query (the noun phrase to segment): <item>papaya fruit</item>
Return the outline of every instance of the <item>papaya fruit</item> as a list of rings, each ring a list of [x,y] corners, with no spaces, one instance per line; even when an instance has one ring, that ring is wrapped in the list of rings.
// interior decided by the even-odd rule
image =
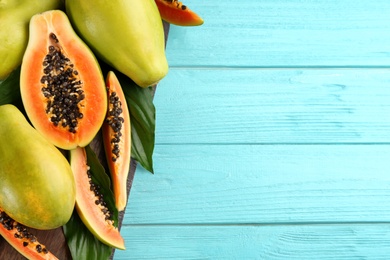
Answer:
[[[42,244],[38,241],[37,237],[32,234],[24,225],[22,225],[11,218],[0,208],[0,235],[12,246],[21,254],[28,259],[57,260],[58,258],[49,251],[46,246]]]
[[[107,73],[106,82],[108,97],[108,109],[106,119],[103,125],[102,130],[103,142],[108,166],[111,176],[116,207],[120,211],[124,210],[127,202],[127,179],[130,167],[131,153],[131,129],[129,109],[128,108],[125,97],[118,79],[113,71]]]
[[[124,240],[119,231],[114,225],[114,221],[112,219],[112,214],[106,205],[105,199],[100,191],[99,185],[93,182],[92,175],[87,160],[87,156],[85,148],[81,147],[78,147],[70,151],[70,163],[76,182],[76,210],[80,218],[88,229],[98,240],[107,245],[123,250],[125,249]]]
[[[75,29],[78,33],[91,48],[98,57],[117,70],[121,72],[130,78],[138,85],[142,87],[147,87],[153,85],[162,79],[168,73],[168,64],[165,53],[165,44],[163,24],[157,6],[153,0],[132,1],[124,0],[95,0],[92,5],[88,0],[66,0],[66,11]]]
[[[32,127],[19,109],[12,105],[7,104],[0,107],[0,206],[11,218],[25,226],[43,230],[53,229],[64,225],[70,218],[74,208],[75,202],[75,181],[68,161],[62,153],[52,144]]]
[[[20,76],[20,88],[22,101],[28,117],[35,128],[44,136],[57,147],[68,150],[72,149],[78,146],[86,146],[92,141],[100,129],[105,117],[107,108],[107,99],[104,78],[99,64],[91,50],[77,35],[73,29],[68,18],[65,13],[59,10],[51,10],[32,16],[30,23],[30,31],[28,45],[22,61]]]
[[[204,20],[196,13],[190,9],[180,1],[176,0],[155,0],[156,4],[158,8],[162,19],[169,23],[176,25],[183,26],[198,26],[203,24]]]
[[[38,1],[24,0],[2,0],[0,3],[0,22],[1,26],[0,35],[0,59],[1,63],[0,70],[0,80],[4,79],[21,64],[23,55],[27,45],[28,39],[29,22],[31,17],[36,14],[45,11],[55,9],[63,8],[63,4],[61,0],[42,0]]]

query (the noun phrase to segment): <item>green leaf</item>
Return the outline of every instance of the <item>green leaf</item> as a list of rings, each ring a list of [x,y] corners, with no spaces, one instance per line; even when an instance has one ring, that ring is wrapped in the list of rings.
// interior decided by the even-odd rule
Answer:
[[[132,132],[132,157],[144,168],[153,174],[153,154],[155,142],[155,117],[156,111],[153,102],[153,91],[151,87],[147,88],[142,88],[137,85],[130,79],[124,75],[119,73],[116,73],[122,87],[130,112]]]
[[[0,105],[9,104],[13,104],[19,108],[20,109],[24,108],[23,107],[22,102],[20,94],[20,89],[19,85],[20,79],[20,67],[19,67],[10,74],[5,80],[1,81],[0,82]]]
[[[112,252],[112,247],[106,245],[98,240],[88,229],[83,223],[75,210],[69,222],[63,226],[63,229],[66,240],[73,259],[94,259],[98,260],[100,259],[104,260],[108,259]],[[116,226],[118,226],[118,212],[116,208],[113,193],[110,188],[110,179],[93,150],[88,145],[86,148],[87,158],[87,162],[90,168],[93,182],[100,186],[100,191],[103,195],[108,208],[113,214],[113,219]]]
[[[110,212],[113,213],[113,219],[115,223],[115,226],[118,226],[118,211],[115,205],[114,195],[111,189],[111,183],[109,175],[106,173],[105,169],[100,162],[97,156],[90,146],[85,147],[87,158],[87,162],[89,166],[92,177],[92,181],[100,186],[100,193],[102,193],[104,197],[104,201],[106,202],[106,205]]]
[[[72,259],[88,259],[105,260],[109,258],[112,253],[112,249],[111,247],[100,242],[87,228],[83,223],[75,210],[72,216],[66,225],[63,226],[63,230],[66,238],[66,240],[72,256]]]

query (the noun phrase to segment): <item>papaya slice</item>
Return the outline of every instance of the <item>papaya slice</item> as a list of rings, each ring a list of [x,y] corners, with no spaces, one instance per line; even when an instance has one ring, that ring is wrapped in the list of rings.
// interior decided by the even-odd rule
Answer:
[[[11,218],[0,208],[0,235],[12,246],[21,254],[25,257],[29,259],[39,259],[54,260],[58,258],[49,251],[44,245],[40,243],[34,235],[29,232],[25,226],[15,221]]]
[[[125,97],[120,84],[114,72],[109,71],[106,78],[106,83],[108,98],[108,109],[105,122],[104,122],[102,130],[105,152],[109,170],[110,171],[116,207],[120,211],[124,210],[127,203],[127,179],[130,167],[131,153],[131,129],[129,109],[128,108]]]
[[[116,248],[124,250],[125,249],[124,240],[119,231],[114,225],[114,221],[111,219],[112,214],[107,207],[103,197],[99,190],[99,186],[93,183],[89,165],[87,163],[87,157],[85,148],[78,147],[70,151],[70,162],[76,181],[76,210],[82,221],[92,234],[103,243]]]
[[[51,10],[33,16],[30,21],[29,41],[21,64],[20,86],[22,101],[27,114],[32,124],[43,136],[57,147],[68,150],[72,149],[78,146],[83,147],[90,143],[100,129],[105,117],[107,106],[107,99],[104,80],[101,69],[93,53],[89,48],[75,33],[66,14],[59,10]]]
[[[203,25],[204,21],[198,14],[191,10],[185,5],[181,1],[175,0],[155,0],[156,4],[158,8],[162,19],[172,24],[182,26],[196,26]]]

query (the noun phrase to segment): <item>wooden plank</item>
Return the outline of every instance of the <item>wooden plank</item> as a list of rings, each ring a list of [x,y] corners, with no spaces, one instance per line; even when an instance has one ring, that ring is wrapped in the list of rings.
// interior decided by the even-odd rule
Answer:
[[[355,222],[370,221],[390,221],[390,207],[388,202],[390,195],[390,145],[236,145],[157,145],[154,156],[155,164],[155,174],[153,175],[138,167],[135,176],[126,213],[123,220],[124,224],[200,224],[301,223]]]
[[[388,259],[390,252],[390,226],[385,224],[310,225],[295,225],[269,226],[255,225],[233,226],[132,226],[124,226],[127,251],[116,251],[115,260],[134,259],[266,259],[272,260],[297,259],[301,260],[308,259]]]
[[[390,72],[385,69],[219,69],[211,69],[172,69],[164,80],[160,82],[155,101],[157,113],[156,144],[213,143],[217,144],[236,143],[254,144],[265,143],[365,143],[390,142]]]
[[[253,67],[323,67],[336,66],[340,67],[379,66],[389,67],[390,61],[389,49],[390,43],[390,1],[384,0],[373,1],[369,0],[347,0],[333,1],[321,0],[315,1],[301,0],[255,1],[251,0],[235,1],[231,0],[217,1],[202,1],[190,0],[184,3],[204,17],[205,23],[199,27],[186,27],[172,26],[167,47],[167,55],[172,67],[182,66]]]

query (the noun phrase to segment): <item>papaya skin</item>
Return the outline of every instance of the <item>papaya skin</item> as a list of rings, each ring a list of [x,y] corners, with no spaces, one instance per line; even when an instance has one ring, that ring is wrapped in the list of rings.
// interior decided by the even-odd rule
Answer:
[[[20,87],[21,95],[24,107],[29,118],[34,127],[44,136],[57,147],[67,150],[73,149],[78,146],[84,147],[90,143],[99,131],[104,120],[107,108],[107,98],[104,78],[102,74],[100,66],[94,55],[87,45],[77,36],[72,27],[69,20],[64,12],[59,10],[51,10],[32,16],[30,23],[30,35],[28,45],[22,61],[20,77]],[[41,81],[44,74],[45,66],[43,62],[48,53],[48,49],[54,46],[62,51],[60,52],[65,55],[73,66],[68,65],[62,71],[70,69],[74,71],[78,71],[76,79],[69,80],[67,75],[67,86],[72,85],[74,81],[80,81],[84,97],[80,102],[75,104],[78,109],[63,114],[68,114],[73,113],[75,118],[77,118],[77,127],[75,132],[71,132],[68,126],[63,127],[61,122],[56,126],[51,120],[53,116],[57,116],[52,112],[48,112],[48,103],[53,101],[58,96],[51,96],[47,98],[42,91],[43,85]],[[59,43],[54,42],[50,36],[53,32]],[[70,95],[81,97],[73,89]],[[81,112],[82,117],[75,116],[75,112]],[[58,90],[60,84],[55,84],[55,88]],[[60,73],[57,69],[56,74]],[[46,80],[46,86],[49,86]]]
[[[64,4],[59,0],[41,0],[37,1],[25,0],[2,0],[0,3],[0,23],[2,27],[0,31],[0,59],[1,63],[0,70],[0,80],[4,79],[21,64],[24,52],[26,48],[28,40],[28,25],[31,17],[35,14],[45,11],[55,9],[63,8]]]
[[[44,230],[53,229],[64,225],[70,218],[74,208],[75,202],[75,181],[69,164],[67,160],[59,150],[35,130],[28,122],[24,116],[15,106],[7,104],[0,107],[0,207],[14,220],[28,227]]]
[[[114,91],[121,104],[122,112],[120,116],[124,120],[121,126],[119,142],[116,143],[112,141],[116,133],[107,120],[104,123],[102,129],[103,142],[108,166],[110,172],[115,200],[115,204],[118,211],[123,211],[126,206],[128,194],[127,193],[127,180],[130,166],[131,156],[131,127],[129,110],[126,101],[125,97],[120,84],[114,72],[110,71],[107,75],[106,80],[106,84],[109,96]],[[118,145],[119,155],[118,157],[112,152],[114,143]],[[108,104],[108,108],[112,107],[113,105]],[[115,156],[115,160],[111,159]],[[107,119],[110,118],[108,114]]]
[[[91,48],[98,57],[111,66],[129,77],[138,85],[142,87],[148,87],[157,83],[168,73],[168,64],[165,53],[165,45],[163,24],[158,10],[154,0],[132,0],[128,1],[122,0],[95,0],[92,5],[88,0],[66,0],[66,11],[76,31]]]
[[[204,20],[196,13],[188,8],[187,6],[183,5],[181,1],[173,0],[155,0],[160,13],[162,19],[169,23],[180,26],[198,26],[203,24]]]

